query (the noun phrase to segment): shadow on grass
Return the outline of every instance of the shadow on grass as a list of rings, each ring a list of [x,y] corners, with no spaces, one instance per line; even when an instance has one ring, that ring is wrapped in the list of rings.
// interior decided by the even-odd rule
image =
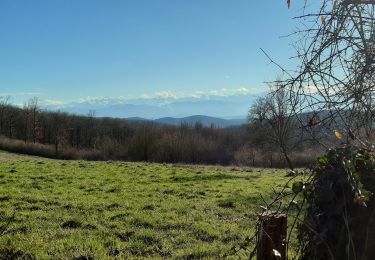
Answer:
[[[263,204],[263,202],[260,197],[255,194],[253,195],[249,195],[245,196],[241,195],[234,196],[222,199],[217,200],[217,206],[224,208],[233,209],[239,207],[237,206],[250,207],[256,207]]]
[[[185,176],[174,176],[170,178],[172,181],[177,182],[188,182],[207,181],[211,181],[230,180],[240,179],[247,180],[252,180],[257,179],[261,176],[259,175],[245,175],[245,176],[229,174],[216,174],[212,175],[205,175]]]

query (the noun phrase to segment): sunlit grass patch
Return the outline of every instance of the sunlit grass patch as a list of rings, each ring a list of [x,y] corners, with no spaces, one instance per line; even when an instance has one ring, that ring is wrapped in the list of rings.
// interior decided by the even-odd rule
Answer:
[[[262,203],[259,194],[267,198],[273,191],[281,188],[285,182],[285,170],[246,169],[223,167],[216,167],[139,163],[70,161],[50,160],[33,157],[16,156],[0,153],[2,160],[0,166],[0,216],[8,216],[15,213],[15,218],[4,235],[0,237],[0,252],[10,256],[28,256],[43,259],[59,258],[76,259],[93,258],[97,259],[126,258],[219,258],[223,256],[233,256],[237,253],[233,249],[254,233],[256,217]]]

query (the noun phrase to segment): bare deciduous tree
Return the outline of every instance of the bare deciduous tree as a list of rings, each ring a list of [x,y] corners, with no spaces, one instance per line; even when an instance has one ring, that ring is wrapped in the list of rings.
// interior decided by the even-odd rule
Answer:
[[[296,71],[291,72],[280,67],[290,77],[282,83],[281,87],[289,93],[288,102],[292,105],[295,114],[303,124],[307,123],[302,116],[305,111],[314,111],[319,118],[318,124],[328,130],[327,133],[337,130],[346,134],[347,142],[351,139],[356,139],[357,144],[368,146],[373,141],[375,84],[375,1],[361,0],[321,0],[322,4],[317,11],[313,11],[298,17],[305,28],[297,33],[303,37],[297,46],[297,58],[301,64]],[[309,125],[311,134],[313,128]]]
[[[5,130],[4,128],[5,122],[7,116],[9,104],[10,97],[0,97],[0,134],[3,134]]]
[[[267,96],[258,98],[257,102],[252,107],[250,110],[250,120],[263,126],[264,131],[263,134],[265,138],[276,144],[284,158],[289,168],[293,170],[294,168],[292,161],[290,158],[290,154],[297,146],[302,137],[297,130],[298,128],[296,122],[292,105],[288,99],[288,92],[278,82],[274,87],[270,87],[270,91]]]

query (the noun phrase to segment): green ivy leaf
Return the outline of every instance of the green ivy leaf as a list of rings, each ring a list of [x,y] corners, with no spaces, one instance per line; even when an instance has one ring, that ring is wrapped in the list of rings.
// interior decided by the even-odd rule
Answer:
[[[319,165],[324,165],[328,164],[329,161],[327,157],[326,156],[322,156],[320,157],[319,157],[318,161]]]
[[[292,188],[293,193],[296,194],[300,193],[303,189],[303,185],[304,186],[302,181],[298,181],[298,182],[293,183]]]
[[[333,149],[330,149],[327,154],[326,157],[326,158],[328,162],[329,163],[333,163],[337,161],[338,154],[337,150]]]

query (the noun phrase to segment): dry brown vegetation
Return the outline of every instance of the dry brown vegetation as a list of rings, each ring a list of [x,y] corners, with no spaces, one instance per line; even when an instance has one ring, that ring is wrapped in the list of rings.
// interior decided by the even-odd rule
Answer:
[[[22,108],[12,106],[7,99],[0,99],[0,149],[18,153],[43,156],[51,158],[72,159],[141,161],[155,162],[228,165],[233,164],[245,166],[284,167],[288,165],[286,158],[290,159],[296,167],[307,165],[312,157],[316,152],[309,142],[301,142],[303,137],[297,134],[302,130],[289,124],[283,126],[293,138],[293,143],[290,138],[281,144],[274,134],[272,124],[261,122],[251,119],[247,125],[229,128],[205,127],[199,123],[193,125],[183,124],[179,126],[169,126],[146,122],[136,122],[110,118],[96,118],[93,113],[86,116],[73,115],[65,113],[44,111],[39,108],[37,99],[33,99]],[[288,158],[283,152],[287,146]]]

